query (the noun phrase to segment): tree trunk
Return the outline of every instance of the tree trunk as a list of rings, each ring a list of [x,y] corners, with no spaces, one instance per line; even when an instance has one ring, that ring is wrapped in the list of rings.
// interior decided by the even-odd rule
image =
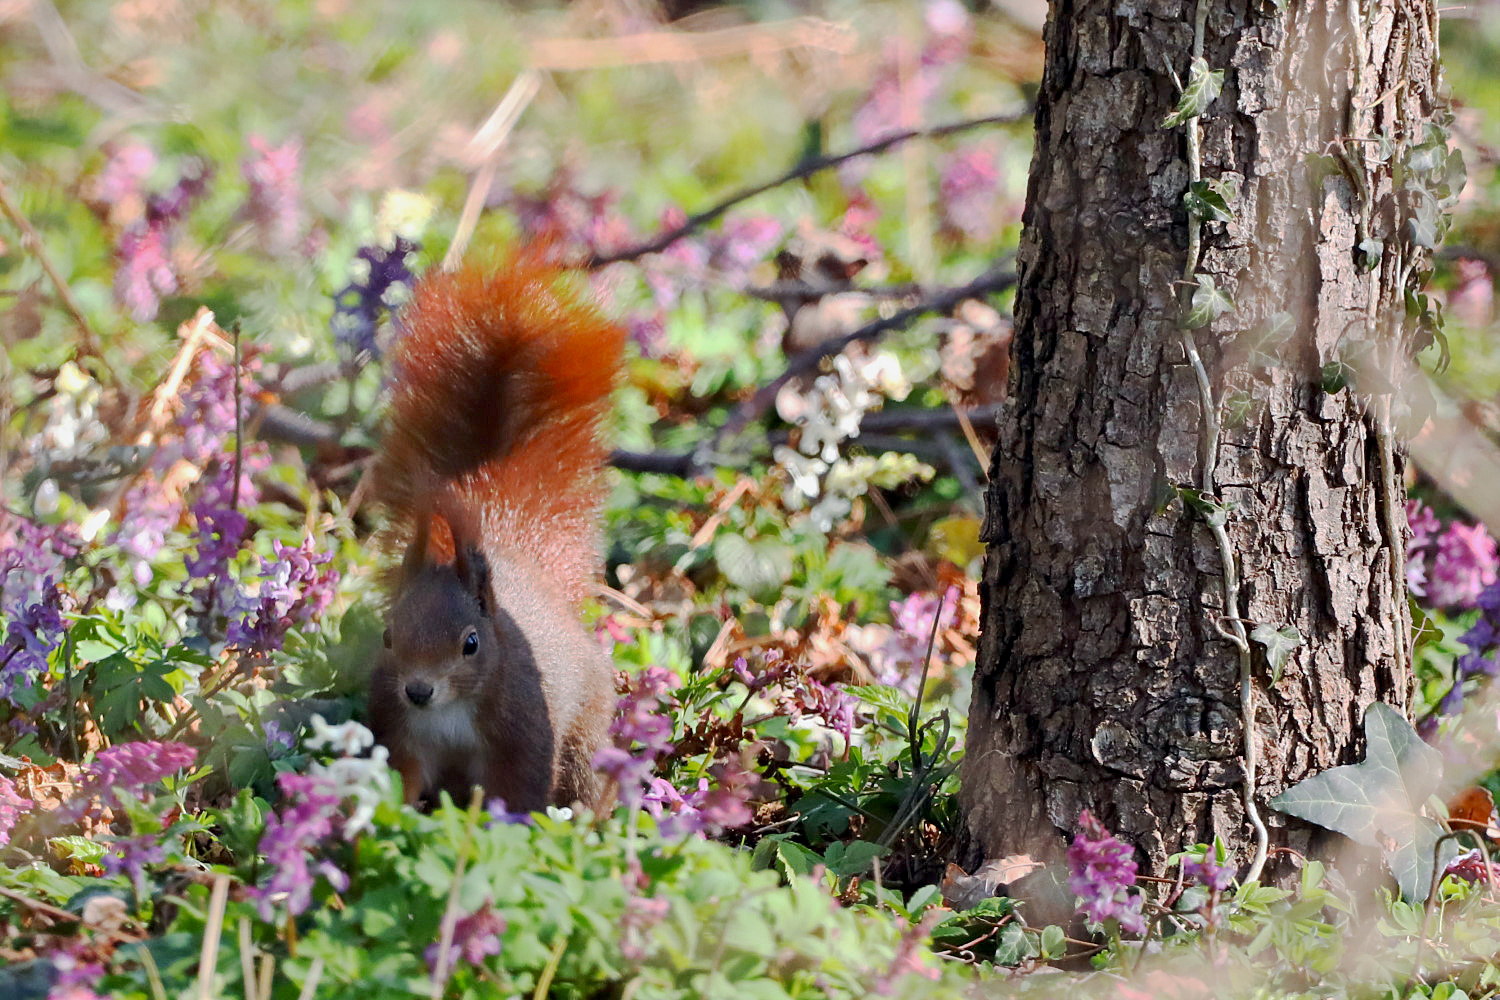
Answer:
[[[1047,53],[1020,256],[1010,396],[991,470],[985,531],[984,610],[963,780],[969,863],[1019,853],[1056,862],[1085,807],[1135,847],[1147,870],[1160,871],[1173,850],[1220,835],[1243,864],[1254,851],[1243,798],[1242,668],[1233,628],[1294,626],[1304,638],[1274,682],[1263,647],[1250,641],[1257,799],[1273,843],[1307,850],[1314,831],[1275,814],[1265,802],[1289,783],[1359,756],[1359,720],[1372,700],[1406,710],[1410,657],[1404,583],[1404,490],[1385,415],[1403,404],[1381,391],[1406,363],[1417,336],[1404,331],[1403,291],[1421,287],[1429,238],[1406,222],[1421,195],[1411,177],[1436,104],[1436,15],[1432,0],[1285,0],[1208,0],[1200,50],[1209,69],[1224,71],[1222,92],[1193,123],[1164,128],[1194,59],[1196,5],[1172,0],[1053,0],[1046,32]],[[1233,309],[1189,333],[1223,428],[1210,445],[1201,386],[1184,341],[1189,233],[1199,225],[1185,208],[1195,129],[1201,130],[1201,177],[1239,185],[1230,220],[1204,223],[1199,273],[1233,296]],[[1239,571],[1238,606],[1226,607],[1224,565],[1206,506],[1186,487],[1228,505],[1226,535]],[[1354,377],[1353,387],[1321,384],[1341,372]]]

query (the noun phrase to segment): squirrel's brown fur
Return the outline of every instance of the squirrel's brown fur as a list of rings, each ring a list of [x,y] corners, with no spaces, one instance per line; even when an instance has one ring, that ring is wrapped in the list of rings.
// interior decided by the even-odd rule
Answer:
[[[393,388],[387,427],[373,475],[373,496],[390,514],[388,544],[405,552],[387,580],[390,599],[384,650],[372,677],[369,704],[370,725],[402,775],[408,801],[433,800],[443,790],[465,803],[474,784],[518,811],[577,802],[598,808],[606,791],[590,765],[611,717],[613,672],[609,660],[578,620],[576,608],[600,570],[598,518],[605,489],[600,425],[619,369],[624,333],[573,293],[560,274],[533,255],[521,255],[496,268],[469,268],[423,279],[402,316],[402,332],[392,353]]]

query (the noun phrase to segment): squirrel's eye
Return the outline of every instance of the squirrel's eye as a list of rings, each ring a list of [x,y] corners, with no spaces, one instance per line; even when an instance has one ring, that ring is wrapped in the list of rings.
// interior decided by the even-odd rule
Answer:
[[[383,631],[383,644],[386,649],[392,648],[392,642],[390,629],[388,628]]]
[[[474,655],[477,651],[479,647],[479,638],[476,631],[470,630],[463,639],[462,650],[463,655],[468,656]]]

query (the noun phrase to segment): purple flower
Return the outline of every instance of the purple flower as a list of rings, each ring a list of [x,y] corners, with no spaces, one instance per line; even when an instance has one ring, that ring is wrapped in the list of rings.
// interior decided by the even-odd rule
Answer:
[[[31,808],[32,802],[19,794],[15,784],[10,778],[0,774],[0,847],[8,844],[12,832],[23,814]]]
[[[1500,558],[1495,542],[1483,525],[1465,525],[1454,521],[1437,541],[1428,596],[1435,606],[1465,608],[1473,607],[1482,589],[1496,581]]]
[[[485,808],[490,817],[489,827],[498,824],[529,825],[533,822],[531,814],[526,812],[510,812],[503,798],[497,798],[489,800]]]
[[[713,768],[717,780],[712,787],[707,778],[700,778],[697,787],[685,795],[663,778],[653,778],[643,799],[646,811],[656,818],[662,837],[671,838],[702,833],[715,835],[724,830],[743,826],[751,821],[752,813],[748,805],[748,788],[754,777],[732,760]]]
[[[451,971],[460,959],[472,965],[480,965],[486,957],[501,954],[500,936],[506,928],[506,921],[491,909],[492,901],[487,900],[479,909],[455,921],[445,968]],[[439,942],[433,942],[423,953],[430,971],[437,971],[440,951]]]
[[[44,595],[41,600],[6,612],[12,619],[4,630],[4,647],[0,651],[0,697],[9,697],[17,682],[29,682],[47,670],[49,654],[60,644],[67,627],[62,615],[63,594],[49,578],[43,582]]]
[[[92,762],[83,768],[83,777],[78,790],[80,797],[98,796],[109,805],[117,804],[119,793],[132,794],[192,765],[196,760],[197,750],[182,743],[162,741],[137,741],[119,744],[99,751]]]
[[[408,258],[419,249],[419,245],[398,236],[391,247],[373,246],[362,247],[355,256],[368,267],[363,279],[353,280],[335,295],[335,310],[330,324],[338,345],[350,358],[379,357],[380,351],[376,337],[381,317],[398,305],[415,282]]]
[[[296,138],[290,139],[278,146],[274,146],[261,136],[251,135],[248,140],[253,154],[242,161],[242,173],[250,188],[246,214],[264,235],[267,247],[275,252],[284,252],[294,245],[302,227],[301,193],[299,176],[302,146]]]
[[[28,681],[47,669],[49,653],[59,645],[68,625],[61,615],[65,594],[55,583],[65,574],[67,560],[77,554],[80,542],[69,525],[47,526],[0,509],[0,641],[0,697],[8,697],[18,681]]]
[[[1487,866],[1482,853],[1477,847],[1453,857],[1444,871],[1444,875],[1452,875],[1468,882],[1488,881],[1495,874],[1493,865]]]
[[[327,859],[314,859],[320,843],[331,837],[342,823],[341,797],[315,776],[284,771],[277,778],[282,797],[279,808],[268,817],[260,845],[270,876],[264,885],[248,890],[264,920],[273,920],[278,906],[284,906],[290,915],[298,916],[309,907],[317,877],[322,876],[338,892],[348,888],[348,876]]]
[[[57,974],[47,994],[48,1000],[101,1000],[92,988],[104,974],[104,964],[90,958],[91,947],[85,938],[76,938],[48,956]]]
[[[1214,857],[1210,848],[1210,853],[1201,859],[1192,859],[1184,860],[1182,870],[1185,877],[1195,880],[1211,890],[1222,892],[1230,886],[1234,879],[1234,870],[1232,866],[1219,863]]]
[[[236,431],[234,362],[210,349],[202,349],[195,358],[192,377],[181,392],[181,408],[171,427],[177,434],[163,434],[147,468],[124,494],[120,524],[112,540],[131,561],[133,581],[142,588],[152,581],[151,562],[159,556],[168,533],[181,522],[185,504],[181,486],[167,485],[183,479],[177,471],[188,466],[212,470],[201,482],[194,509],[200,533],[198,557],[189,563],[190,573],[209,579],[218,571],[216,559],[227,548],[235,527],[229,514],[216,514],[233,505],[233,452],[229,444]],[[262,442],[246,443],[241,449],[239,505],[253,504],[257,497],[252,475],[269,465],[269,452]],[[241,365],[239,401],[245,406],[258,390],[253,360]],[[219,545],[218,551],[204,551],[205,536],[210,550]]]
[[[1423,720],[1425,731],[1436,727],[1437,717],[1455,715],[1461,711],[1466,693],[1466,682],[1472,679],[1500,677],[1500,583],[1491,583],[1482,590],[1475,602],[1481,610],[1480,616],[1460,638],[1467,651],[1456,659],[1452,685],[1428,718]]]
[[[839,685],[825,682],[798,671],[789,675],[782,683],[782,691],[777,701],[777,711],[796,723],[805,715],[821,718],[827,726],[840,734],[847,747],[851,741],[853,725],[859,702]]]
[[[262,559],[260,588],[256,598],[230,624],[226,641],[252,653],[264,654],[281,647],[287,630],[295,626],[315,629],[319,618],[334,599],[339,573],[327,565],[332,559],[332,552],[316,553],[313,538],[309,536],[296,548],[273,542],[274,558]]]
[[[616,209],[618,191],[606,190],[596,194],[587,194],[575,184],[574,174],[564,168],[555,173],[544,190],[537,196],[513,194],[507,200],[529,240],[555,246],[557,254],[563,259],[580,250],[587,252],[604,252],[625,245],[631,237],[629,225]]]
[[[620,797],[627,806],[633,807],[642,801],[644,785],[649,779],[659,756],[671,750],[672,720],[662,709],[672,698],[670,692],[680,685],[680,680],[668,670],[653,666],[635,675],[618,703],[615,717],[609,729],[615,743],[598,751],[593,760],[594,768],[617,783]]]
[[[1069,887],[1080,900],[1080,909],[1090,921],[1098,923],[1114,918],[1124,930],[1139,934],[1145,931],[1141,895],[1126,892],[1136,883],[1137,866],[1130,848],[1112,835],[1085,809],[1079,815],[1079,830],[1067,852],[1070,873]]]
[[[902,600],[890,602],[892,617],[897,628],[911,637],[921,639],[924,645],[932,633],[935,617],[939,618],[938,628],[950,627],[954,619],[960,596],[958,586],[950,586],[940,599],[936,594],[914,593]],[[939,606],[943,609],[939,617]]]
[[[161,863],[165,857],[165,851],[154,835],[143,835],[134,837],[115,839],[101,862],[107,874],[125,873],[134,881],[140,881],[148,865]]]

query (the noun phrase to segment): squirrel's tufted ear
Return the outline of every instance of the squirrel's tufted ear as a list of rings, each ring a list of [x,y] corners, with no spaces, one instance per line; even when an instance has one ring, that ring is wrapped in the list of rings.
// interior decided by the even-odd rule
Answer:
[[[415,577],[428,564],[428,549],[430,537],[430,522],[425,517],[418,520],[402,561],[399,577],[404,581],[408,581]]]
[[[462,545],[457,548],[455,559],[455,569],[462,585],[477,601],[483,614],[489,615],[490,573],[487,561],[482,551],[475,545]]]

